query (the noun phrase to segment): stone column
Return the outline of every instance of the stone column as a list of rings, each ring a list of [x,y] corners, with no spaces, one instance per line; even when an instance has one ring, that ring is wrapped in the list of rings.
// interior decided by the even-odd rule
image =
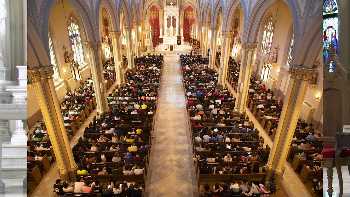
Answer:
[[[132,28],[130,27],[126,27],[126,34],[127,46],[126,46],[127,48],[127,52],[128,66],[129,69],[132,69],[134,66],[133,54],[132,49]]]
[[[223,39],[221,51],[221,55],[219,73],[219,84],[225,87],[225,84],[227,76],[228,64],[230,47],[230,43],[232,35],[233,35],[232,32],[222,32],[222,39]]]
[[[18,74],[18,85],[16,86],[9,86],[6,90],[12,92],[13,98],[13,99],[12,103],[16,105],[22,105],[26,106],[27,92],[27,66],[17,66]],[[22,119],[17,119],[19,120],[10,120],[10,126],[12,134],[11,139],[11,144],[16,145],[26,145],[27,143],[27,136],[26,132],[24,128],[24,123]]]
[[[284,104],[282,110],[272,149],[270,153],[267,165],[268,171],[267,180],[269,180],[273,172],[278,178],[282,177],[284,172],[287,155],[290,148],[293,137],[304,99],[308,84],[310,82],[314,83],[316,81],[317,73],[314,69],[301,66],[292,66],[290,69],[291,77],[286,95],[284,100]]]
[[[91,66],[91,70],[94,87],[97,106],[96,108],[98,113],[102,114],[108,111],[107,99],[106,98],[106,92],[104,84],[103,72],[102,63],[102,57],[101,42],[89,42],[88,45],[89,50],[94,54],[91,56],[93,59]]]
[[[209,63],[210,67],[213,68],[215,67],[216,57],[216,53],[217,49],[216,47],[217,39],[216,41],[217,37],[217,31],[214,29],[212,29],[212,34],[210,46],[210,50]]]
[[[138,27],[140,26],[136,25],[135,26],[135,43],[133,44],[135,56],[136,55],[138,58],[139,54],[139,37],[140,39]]]
[[[204,44],[203,57],[206,57],[207,55],[209,42],[208,39],[208,26],[207,24],[204,28]]]
[[[9,123],[8,120],[0,120],[0,158],[1,156],[1,144],[4,142],[8,142],[10,139],[9,125],[7,124]],[[1,84],[0,85],[0,103],[4,104],[8,104],[11,103],[12,97],[11,92],[7,91],[6,88],[7,87],[1,87]],[[1,80],[0,82],[1,83]]]
[[[25,46],[26,40],[26,34],[25,29],[26,23],[24,17],[25,13],[23,11],[26,7],[24,0],[10,0],[5,2],[8,6],[7,17],[8,15],[7,22],[7,26],[5,30],[7,35],[6,36],[5,43],[9,43],[5,49],[7,54],[3,57],[8,58],[7,66],[9,67],[9,80],[16,80],[16,66],[25,64],[26,58],[26,50]]]
[[[257,44],[255,43],[245,43],[243,44],[242,45],[242,52],[240,70],[237,92],[241,92],[238,95],[237,101],[236,108],[239,112],[244,113],[246,108],[247,102],[250,79],[252,71],[252,67],[255,61],[254,59],[255,51]]]
[[[120,85],[122,82],[123,78],[121,68],[121,63],[122,59],[120,51],[121,50],[120,43],[120,38],[121,32],[119,31],[117,32],[113,32],[112,35],[113,53],[115,67],[116,79],[117,84]]]
[[[200,43],[200,47],[199,50],[201,51],[203,47],[203,43],[202,36],[203,38],[202,33],[202,25],[203,24],[199,23],[197,29],[197,39]]]
[[[74,179],[75,170],[77,169],[74,159],[72,151],[70,144],[64,124],[62,115],[58,99],[56,93],[54,84],[52,78],[53,71],[52,66],[43,66],[39,67],[31,68],[28,71],[30,80],[33,85],[34,89],[38,102],[47,130],[53,149],[57,163],[57,166],[59,170],[60,177],[63,179]]]
[[[349,36],[350,32],[350,21],[348,20],[350,16],[350,14],[348,10],[350,9],[350,1],[344,0],[339,0],[341,1],[336,1],[338,2],[339,16],[340,24],[338,32],[339,32],[339,46],[340,44],[339,51],[339,59],[342,64],[348,66],[350,66],[350,58],[348,54],[350,53],[350,44],[349,46],[350,40]]]

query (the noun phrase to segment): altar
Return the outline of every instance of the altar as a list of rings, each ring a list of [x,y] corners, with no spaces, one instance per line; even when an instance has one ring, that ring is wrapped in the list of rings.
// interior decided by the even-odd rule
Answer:
[[[180,36],[180,32],[179,13],[179,8],[176,0],[167,0],[165,1],[164,12],[164,19],[163,28],[164,32],[163,37],[163,44],[166,45],[173,46],[177,45],[178,36]]]

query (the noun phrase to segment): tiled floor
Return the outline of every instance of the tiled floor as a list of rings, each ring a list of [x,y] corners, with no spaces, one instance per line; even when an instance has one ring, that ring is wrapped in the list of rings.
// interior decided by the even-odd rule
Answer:
[[[184,91],[182,80],[182,75],[179,63],[179,56],[174,54],[167,54],[165,58],[159,95],[158,108],[156,115],[155,128],[153,136],[151,151],[149,179],[147,189],[149,196],[154,197],[192,197],[197,187],[195,186],[194,167],[192,157],[192,149],[191,138],[189,132],[189,128]]]

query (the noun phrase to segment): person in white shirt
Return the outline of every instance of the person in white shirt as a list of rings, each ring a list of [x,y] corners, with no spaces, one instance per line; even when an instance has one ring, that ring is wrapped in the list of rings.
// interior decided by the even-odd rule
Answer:
[[[202,111],[203,110],[203,106],[201,104],[197,104],[196,107],[197,110]]]
[[[143,174],[144,169],[142,168],[140,168],[136,167],[133,171],[135,175],[139,175]]]
[[[238,183],[236,182],[232,183],[231,182],[230,188],[233,192],[238,193],[240,191],[240,187]]]
[[[83,186],[85,186],[85,184],[82,178],[79,182],[75,182],[74,187],[74,193],[81,193],[82,191]]]
[[[209,141],[211,137],[208,135],[206,133],[203,137],[203,142],[209,142]]]
[[[225,155],[224,160],[223,158],[224,162],[232,162],[232,158],[230,154],[226,154],[228,155]]]
[[[97,146],[96,146],[94,143],[91,147],[90,151],[95,152],[99,151],[98,150]]]
[[[105,154],[101,154],[101,160],[102,162],[106,162],[106,159]]]
[[[197,143],[201,143],[202,142],[202,138],[200,136],[196,136],[195,139],[196,144]]]

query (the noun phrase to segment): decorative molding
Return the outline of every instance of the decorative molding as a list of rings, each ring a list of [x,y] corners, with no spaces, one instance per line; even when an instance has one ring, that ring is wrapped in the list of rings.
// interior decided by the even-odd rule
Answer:
[[[233,32],[231,31],[227,31],[225,32],[221,32],[221,36],[224,38],[231,38],[233,36]]]
[[[247,43],[242,43],[241,45],[242,49],[247,50],[255,50],[257,47],[258,43],[254,42],[249,42]]]
[[[317,82],[317,76],[318,74],[316,69],[314,68],[310,68],[299,65],[295,65],[291,66],[289,71],[291,75],[291,78],[308,81],[311,83],[309,84],[316,84]]]
[[[28,68],[28,80],[30,83],[34,83],[40,81],[42,79],[52,79],[52,76],[54,72],[53,70],[53,66],[52,65],[48,65],[46,66],[34,67]]]

